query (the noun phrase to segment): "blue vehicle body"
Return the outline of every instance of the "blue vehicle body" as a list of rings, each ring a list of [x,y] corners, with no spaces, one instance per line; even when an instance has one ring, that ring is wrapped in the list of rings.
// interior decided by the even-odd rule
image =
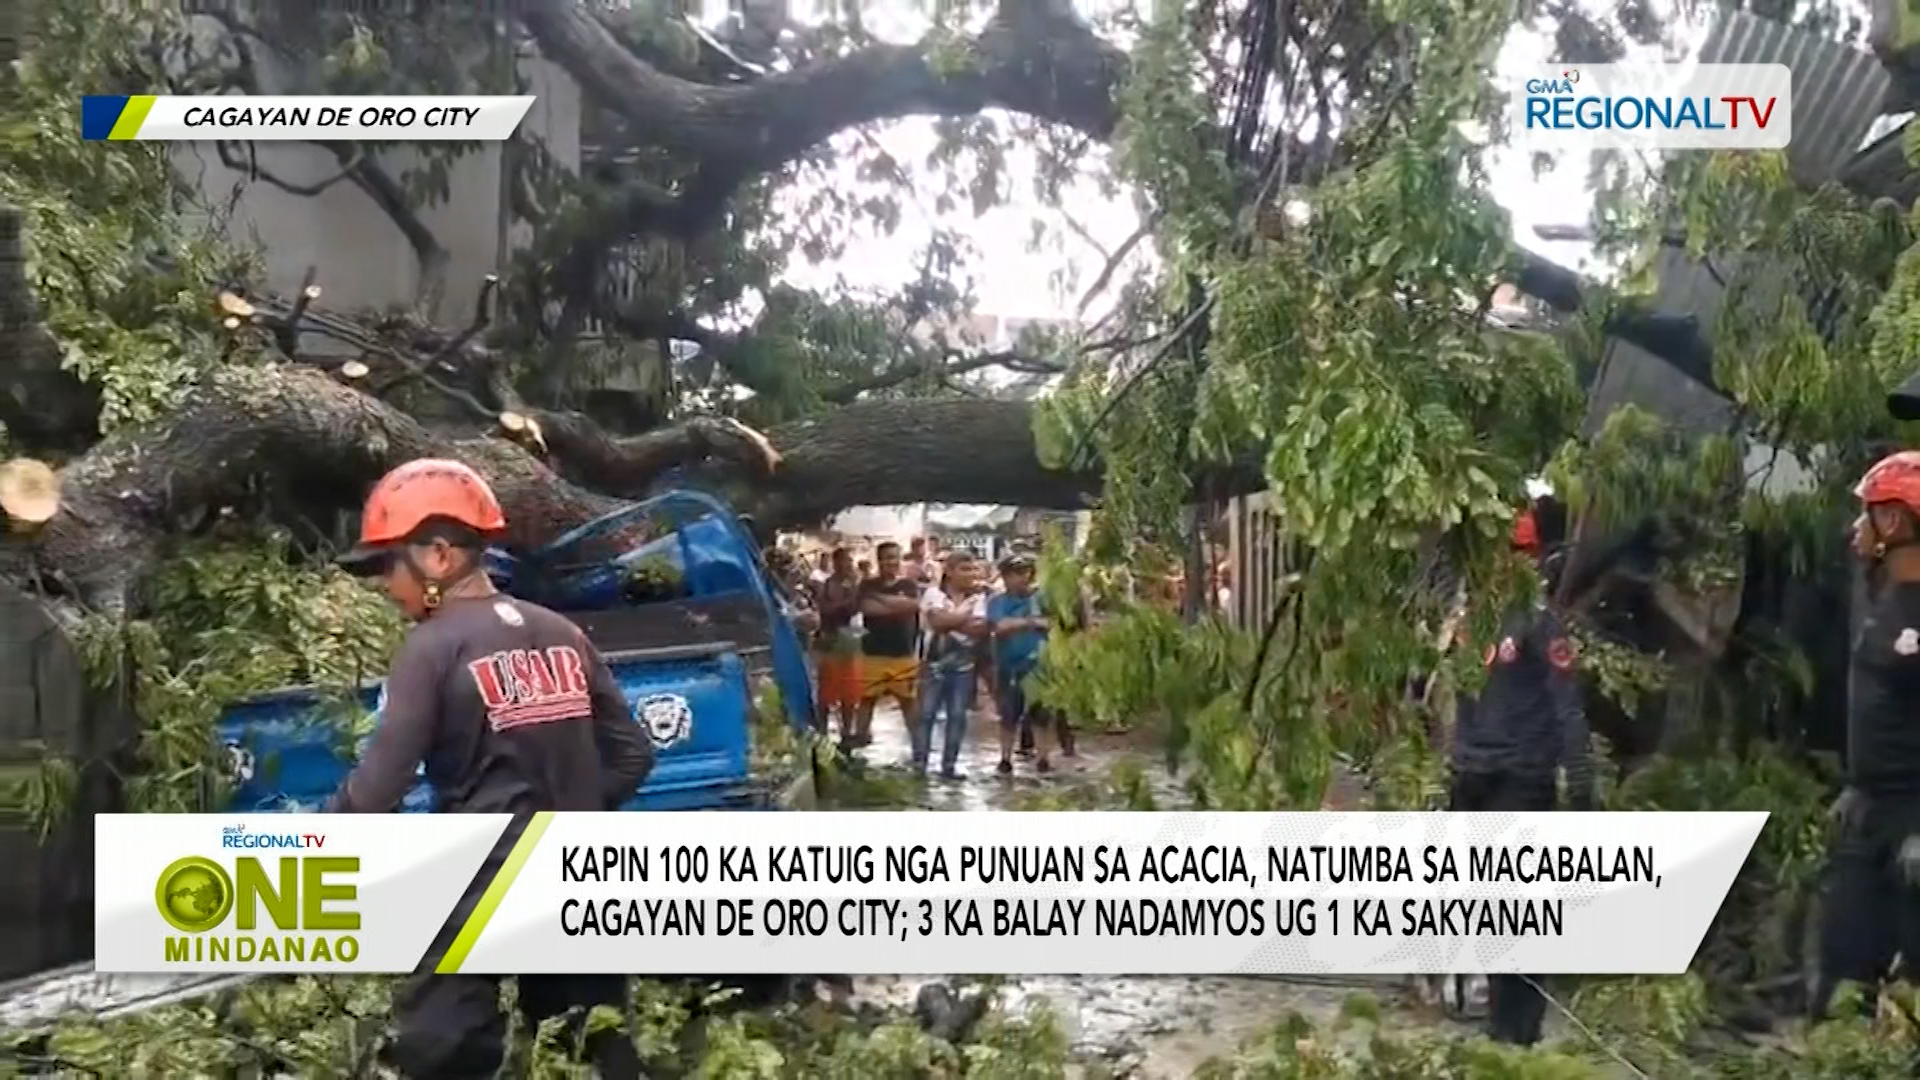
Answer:
[[[729,604],[763,622],[774,678],[789,722],[799,728],[811,723],[814,708],[802,642],[750,536],[723,503],[699,492],[675,491],[607,515],[518,560],[502,552],[489,552],[489,572],[505,591],[573,616],[594,637],[596,628],[664,623],[667,604],[631,602],[626,592],[630,569],[641,560],[660,559],[677,569],[685,603]],[[750,774],[749,739],[751,700],[745,664],[733,641],[710,641],[609,649],[599,642],[637,723],[646,724],[657,753],[655,768],[622,809],[637,810],[717,809],[753,805],[764,798]],[[235,788],[230,809],[247,812],[313,810],[338,788],[363,747],[346,747],[334,715],[348,702],[330,701],[316,688],[298,687],[237,702],[218,720],[218,735],[227,749]],[[600,561],[569,561],[579,549],[644,521],[664,522],[670,532]],[[430,811],[434,795],[422,776],[402,803],[406,812]],[[357,706],[378,713],[383,685],[375,681],[359,689]]]

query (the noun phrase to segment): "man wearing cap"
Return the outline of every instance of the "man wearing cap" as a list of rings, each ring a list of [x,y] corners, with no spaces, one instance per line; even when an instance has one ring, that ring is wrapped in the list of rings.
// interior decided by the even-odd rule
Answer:
[[[997,773],[1010,776],[1016,738],[1032,730],[1035,742],[1035,771],[1044,774],[1052,770],[1047,747],[1045,713],[1031,706],[1023,682],[1036,669],[1049,625],[1039,608],[1039,599],[1034,590],[1034,561],[1025,553],[1011,553],[1002,559],[999,566],[1005,591],[992,597],[987,604],[987,621],[993,633],[1000,757]]]
[[[379,721],[366,752],[326,808],[339,813],[392,813],[413,784],[422,761],[438,812],[513,814],[510,825],[412,976],[395,992],[395,1037],[381,1049],[387,1064],[411,1077],[493,1077],[503,1060],[506,1035],[497,976],[434,974],[438,963],[535,812],[612,810],[632,796],[653,765],[653,750],[603,659],[578,626],[553,611],[496,592],[484,569],[484,546],[507,526],[497,499],[477,472],[456,461],[418,460],[396,468],[377,484],[363,511],[360,544],[341,561],[366,575],[380,575],[391,598],[415,624],[390,666]],[[580,1033],[590,1008],[604,1003],[625,1012],[625,977],[620,975],[520,976],[518,1006],[531,1026],[561,1015]],[[585,1046],[603,1078],[640,1077],[638,1054],[623,1030],[587,1035]]]

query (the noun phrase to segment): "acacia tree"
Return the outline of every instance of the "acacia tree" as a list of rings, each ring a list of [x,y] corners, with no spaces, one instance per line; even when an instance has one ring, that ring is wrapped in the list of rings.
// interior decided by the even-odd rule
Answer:
[[[1319,582],[1352,582],[1319,606],[1341,618],[1282,636],[1307,603],[1273,611],[1259,656],[1320,656],[1321,671],[1281,712],[1302,717],[1334,700],[1364,712],[1404,715],[1396,680],[1427,664],[1459,571],[1480,595],[1500,596],[1495,537],[1518,488],[1570,431],[1584,365],[1541,338],[1484,334],[1479,319],[1495,282],[1508,279],[1601,330],[1640,342],[1707,383],[1721,377],[1702,335],[1514,249],[1480,179],[1482,148],[1452,129],[1460,118],[1495,121],[1487,71],[1516,13],[1478,3],[1414,8],[1254,4],[1116,12],[1101,32],[1059,8],[1013,1],[978,11],[937,7],[929,34],[912,45],[877,42],[853,15],[812,28],[739,24],[723,43],[667,11],[537,0],[495,25],[442,12],[387,23],[269,3],[250,22],[219,12],[213,37],[173,13],[39,5],[3,182],[31,225],[28,259],[7,261],[9,377],[0,413],[19,448],[65,460],[61,512],[0,550],[9,577],[120,613],[177,537],[239,505],[324,524],[392,462],[428,452],[467,457],[499,485],[519,544],[530,544],[647,489],[671,466],[693,465],[771,526],[810,521],[849,503],[943,499],[1076,506],[1099,494],[1109,539],[1177,537],[1183,505],[1262,487],[1272,490]],[[297,190],[352,183],[414,243],[421,285],[417,310],[362,333],[364,364],[304,363],[271,320],[229,336],[208,315],[208,296],[254,272],[221,235],[190,223],[191,192],[156,147],[84,147],[64,119],[75,91],[107,85],[258,89],[269,49],[300,90],[509,90],[508,45],[522,32],[588,91],[593,137],[625,152],[575,178],[556,171],[537,142],[512,145],[514,208],[535,230],[506,280],[496,325],[440,330],[442,252],[416,210],[446,184],[444,153],[397,173],[369,147],[332,146],[339,172],[304,186],[259,167],[244,146],[215,148],[263,182]],[[1055,190],[1094,141],[1106,141],[1149,205],[1164,266],[1158,292],[1129,291],[1097,333],[986,356],[902,332],[965,304],[941,250],[900,296],[879,302],[812,295],[776,284],[791,251],[831,251],[821,214],[776,215],[775,195],[849,144],[834,134],[914,112],[944,117],[942,159],[979,206],[998,197],[1009,136],[1046,138],[1041,184]],[[651,343],[659,399],[624,433],[570,410],[570,371],[585,365],[578,330],[591,319]],[[1037,418],[1028,404],[939,391],[992,364],[1066,376]],[[1552,6],[1518,15],[1551,21],[1571,59],[1618,49],[1615,28]],[[741,414],[769,437],[709,410],[730,384],[760,390]],[[868,175],[904,186],[908,170],[856,139]],[[1396,629],[1338,649],[1376,602]],[[416,419],[423,397],[465,416],[455,427]],[[723,321],[752,296],[764,302],[744,330]],[[879,197],[852,209],[883,221],[898,211]],[[1404,590],[1443,565],[1453,570],[1435,589]],[[1412,90],[1444,76],[1453,93]],[[1659,26],[1620,19],[1644,38]]]
[[[1034,337],[1009,353],[978,354],[947,335],[908,334],[965,306],[948,237],[937,236],[920,276],[895,297],[854,301],[781,287],[776,279],[792,252],[829,255],[841,238],[819,224],[833,214],[776,215],[777,196],[851,148],[866,175],[896,190],[854,203],[828,188],[813,207],[888,222],[912,173],[857,133],[873,123],[916,113],[941,117],[941,169],[980,208],[1004,195],[1006,149],[1015,140],[1041,147],[1041,193],[1057,192],[1098,142],[1114,142],[1172,222],[1223,212],[1152,178],[1154,170],[1189,169],[1190,187],[1228,185],[1254,207],[1377,152],[1378,131],[1349,119],[1406,96],[1413,43],[1382,10],[1202,6],[1177,15],[1215,46],[1161,83],[1135,78],[1117,40],[1165,35],[1119,8],[1099,31],[1060,7],[1020,0],[981,9],[936,5],[926,36],[911,45],[877,41],[854,14],[808,29],[759,9],[722,43],[665,9],[538,0],[496,24],[433,8],[420,19],[379,18],[267,3],[248,22],[222,9],[190,26],[176,14],[37,6],[5,194],[27,211],[31,247],[11,295],[37,294],[47,325],[15,315],[9,337],[16,370],[0,414],[22,450],[67,459],[64,512],[35,532],[39,575],[97,607],[118,610],[180,526],[266,490],[302,492],[283,512],[347,506],[370,476],[410,453],[445,452],[472,459],[499,484],[525,543],[648,488],[668,465],[697,465],[769,526],[808,522],[852,502],[940,500],[1083,506],[1099,487],[1100,455],[1042,463],[1023,402],[968,399],[965,376],[994,365],[1038,376],[1069,371],[1084,385],[1192,348],[1200,339],[1185,302],[1124,288],[1108,321],[1076,339]],[[166,86],[185,92],[260,88],[264,70],[308,92],[511,90],[510,47],[523,35],[577,79],[591,102],[589,134],[611,152],[581,177],[560,172],[532,139],[511,145],[513,207],[536,237],[507,274],[495,321],[482,335],[435,328],[431,317],[465,303],[442,295],[443,252],[417,210],[444,192],[448,147],[399,172],[372,147],[330,144],[340,170],[316,183],[281,178],[241,145],[214,148],[260,182],[303,192],[350,183],[386,212],[417,253],[421,304],[367,347],[371,378],[286,363],[263,332],[228,340],[205,314],[208,295],[250,274],[230,245],[181,219],[190,195],[157,147],[95,148],[76,143],[64,113],[82,88]],[[595,321],[644,344],[659,392],[625,432],[576,412],[581,328]],[[1270,113],[1226,58],[1235,39],[1293,56],[1285,117]],[[423,392],[478,440],[453,440],[414,421]],[[1259,470],[1236,460],[1213,469],[1212,487],[1259,486]],[[686,411],[716,405],[768,430],[775,453],[736,425]],[[1258,130],[1266,158],[1258,176],[1228,150]],[[1127,285],[1137,240],[1121,245],[1100,284]],[[1173,243],[1176,259],[1217,243],[1218,222]],[[1564,286],[1573,277],[1529,262],[1513,269]],[[8,546],[10,576],[28,578],[21,545]],[[745,407],[724,405],[734,384],[759,391]],[[759,300],[756,318],[738,328],[747,301]]]
[[[1062,9],[1014,0],[984,10],[936,7],[930,33],[912,45],[877,42],[852,15],[817,27],[737,27],[728,46],[663,10],[537,0],[496,25],[438,10],[388,22],[269,3],[249,22],[221,12],[190,25],[176,13],[38,5],[3,190],[31,222],[29,258],[8,263],[10,377],[0,414],[22,449],[65,459],[61,512],[0,550],[8,576],[113,615],[139,610],[138,590],[183,533],[250,514],[327,531],[380,471],[413,455],[450,453],[478,465],[500,489],[518,545],[531,545],[648,489],[670,466],[693,465],[769,526],[808,522],[852,502],[951,500],[1078,506],[1099,495],[1108,538],[1176,538],[1185,504],[1270,487],[1328,588],[1319,630],[1278,633],[1306,604],[1274,610],[1248,686],[1287,686],[1277,716],[1303,718],[1328,704],[1406,717],[1394,680],[1427,663],[1450,589],[1404,590],[1442,565],[1465,569],[1479,595],[1500,594],[1491,544],[1519,484],[1570,430],[1580,369],[1544,339],[1483,335],[1477,315],[1502,277],[1686,364],[1709,355],[1630,303],[1594,304],[1577,276],[1516,252],[1480,181],[1482,149],[1452,130],[1456,119],[1494,119],[1486,72],[1515,14],[1495,5],[1209,5],[1116,11],[1101,32]],[[505,46],[523,32],[587,90],[593,137],[624,152],[576,178],[556,170],[536,142],[510,146],[515,209],[535,230],[506,280],[496,325],[441,330],[440,248],[416,212],[446,184],[439,152],[398,174],[368,147],[330,146],[340,170],[305,187],[260,167],[244,146],[215,148],[263,182],[303,191],[354,184],[414,243],[422,283],[416,311],[361,332],[364,364],[301,358],[273,319],[224,334],[207,298],[256,272],[219,231],[193,225],[191,192],[157,147],[86,147],[67,123],[73,93],[105,86],[258,89],[269,49],[300,90],[510,90]],[[831,253],[825,213],[774,214],[776,195],[829,163],[836,133],[915,112],[943,117],[941,160],[978,207],[997,199],[1012,138],[1042,145],[1042,192],[1056,191],[1098,140],[1147,199],[1164,265],[1158,290],[1126,289],[1104,324],[1074,340],[1031,341],[1012,354],[974,355],[902,331],[965,305],[949,251],[931,251],[922,276],[886,302],[811,295],[776,283],[790,252]],[[650,343],[662,395],[626,434],[571,410],[569,372],[586,365],[577,331],[591,319]],[[989,364],[1065,374],[1065,386],[1037,417],[1029,404],[940,390]],[[1232,754],[1289,762],[1296,797],[1318,770],[1236,719],[1264,690],[1215,702]],[[1617,48],[1573,10],[1550,9],[1568,49]],[[1265,681],[1267,655],[1320,657],[1312,685]],[[903,188],[910,172],[856,137],[866,174]],[[766,437],[710,409],[735,384],[759,390],[743,413]],[[1354,636],[1352,620],[1379,606],[1390,632]],[[744,330],[724,321],[756,295],[762,310]],[[898,211],[878,197],[850,209],[883,222]],[[1111,283],[1137,240],[1122,246],[1096,284]]]

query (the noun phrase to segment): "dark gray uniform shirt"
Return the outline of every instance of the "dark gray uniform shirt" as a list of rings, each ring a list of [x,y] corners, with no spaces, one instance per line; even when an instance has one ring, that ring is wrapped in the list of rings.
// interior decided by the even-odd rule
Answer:
[[[503,595],[451,599],[410,632],[391,666],[382,716],[366,754],[327,806],[330,812],[390,812],[405,796],[423,759],[439,812],[599,811],[613,808],[631,795],[653,766],[653,745],[632,716],[608,666],[577,625],[549,609]]]
[[[1911,800],[1920,794],[1920,584],[1889,584],[1869,601],[1855,631],[1849,677],[1847,771],[1849,784],[1870,794]]]
[[[1558,766],[1566,769],[1568,790],[1573,799],[1591,795],[1593,785],[1588,730],[1577,682],[1573,644],[1559,618],[1543,605],[1508,617],[1497,639],[1486,647],[1487,682],[1477,699],[1461,699],[1458,713],[1453,751],[1454,770],[1465,773],[1506,773],[1551,776]]]

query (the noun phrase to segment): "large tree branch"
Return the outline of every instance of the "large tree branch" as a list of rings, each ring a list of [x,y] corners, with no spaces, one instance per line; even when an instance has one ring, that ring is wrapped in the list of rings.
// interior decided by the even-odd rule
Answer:
[[[62,472],[61,511],[41,528],[0,547],[0,562],[16,577],[37,569],[91,605],[110,611],[128,609],[170,537],[233,506],[250,502],[264,485],[298,492],[302,503],[319,508],[356,506],[374,479],[403,461],[423,456],[455,456],[475,466],[493,483],[510,520],[509,544],[534,545],[564,529],[618,506],[620,502],[567,483],[517,446],[499,439],[448,440],[383,402],[335,382],[317,370],[302,367],[226,368],[205,381],[179,410],[158,426],[114,436],[100,443]]]
[[[499,438],[449,439],[387,404],[304,366],[224,369],[209,378],[182,408],[161,424],[108,438],[63,470],[59,513],[39,528],[0,542],[0,573],[23,583],[37,575],[93,607],[116,613],[137,608],[139,587],[163,554],[170,538],[270,492],[284,493],[308,511],[353,510],[376,477],[400,462],[422,456],[453,456],[474,465],[494,486],[509,519],[508,545],[527,551],[623,502],[573,484],[516,444]],[[1034,453],[1029,405],[1012,401],[918,401],[862,402],[773,432],[774,454],[763,440],[725,421],[706,417],[632,439],[616,440],[557,421],[550,442],[561,459],[594,439],[601,456],[569,464],[609,487],[638,496],[668,466],[720,456],[724,471],[747,482],[751,508],[767,527],[811,521],[851,505],[932,500],[1070,507],[1086,505],[1099,483],[1098,475],[1047,470]],[[760,459],[749,468],[727,443],[736,440],[759,447]]]
[[[984,502],[1078,507],[1100,488],[1097,472],[1060,472],[1041,466],[1033,444],[1031,406],[1023,402],[992,400],[858,401],[859,394],[930,373],[955,374],[998,364],[1030,368],[1049,365],[1007,353],[989,353],[925,366],[909,360],[866,379],[842,383],[825,394],[839,406],[824,416],[784,425],[765,436],[725,417],[697,416],[634,436],[613,436],[582,414],[531,409],[498,380],[498,358],[471,340],[450,349],[440,331],[420,330],[409,340],[410,351],[452,359],[468,381],[490,380],[484,405],[463,392],[459,398],[479,421],[492,422],[502,409],[536,422],[539,442],[556,469],[575,482],[612,495],[638,499],[649,493],[662,473],[676,466],[703,467],[709,476],[740,484],[752,492],[756,517],[776,525],[800,523],[852,505],[929,501]],[[679,324],[674,331],[722,354],[741,339]],[[414,368],[422,361],[395,350],[393,357]],[[931,444],[924,454],[913,445]]]
[[[722,162],[757,173],[777,167],[838,132],[871,121],[928,113],[959,115],[997,106],[1064,123],[1105,139],[1117,120],[1111,92],[1124,68],[1124,54],[1100,41],[1082,24],[1032,0],[1007,0],[986,31],[944,66],[931,59],[932,46],[869,45],[843,57],[742,84],[711,85],[675,78],[637,58],[573,0],[529,0],[520,15],[546,55],[560,64],[604,105],[620,114],[638,139],[706,161]]]
[[[984,33],[957,49],[935,43],[868,46],[841,57],[742,84],[710,85],[677,78],[639,59],[573,0],[526,0],[518,13],[546,56],[562,66],[594,99],[621,116],[633,138],[672,151],[694,165],[694,178],[677,198],[646,187],[616,200],[612,209],[630,225],[667,226],[684,233],[705,224],[742,180],[780,167],[838,132],[870,122],[913,115],[965,115],[995,106],[1066,124],[1105,140],[1118,120],[1112,94],[1125,69],[1125,54],[1097,38],[1086,25],[1041,0],[1005,0]]]
[[[1098,471],[1058,471],[1041,465],[1034,443],[1032,405],[1023,402],[989,399],[859,401],[816,418],[781,425],[768,434],[784,458],[780,470],[761,486],[756,518],[768,527],[806,526],[848,506],[906,504],[926,501],[1073,508],[1090,507],[1101,483]]]

